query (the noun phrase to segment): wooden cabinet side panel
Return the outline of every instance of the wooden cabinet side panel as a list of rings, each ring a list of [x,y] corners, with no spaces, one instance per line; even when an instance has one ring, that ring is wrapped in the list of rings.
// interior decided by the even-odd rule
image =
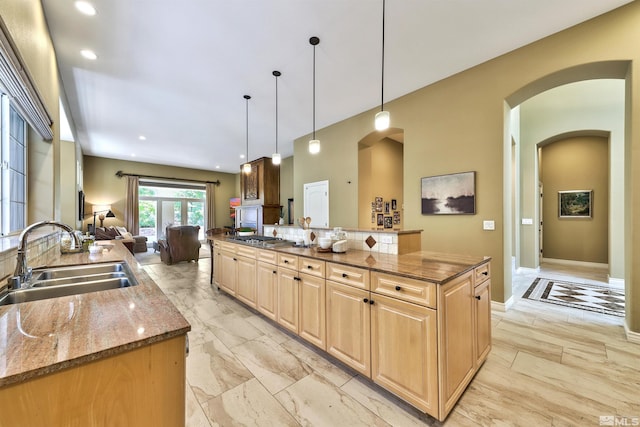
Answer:
[[[435,310],[390,298],[372,294],[373,302],[371,314],[371,329],[372,379],[376,382],[425,412],[437,417],[438,413],[438,405],[437,314]]]
[[[236,294],[236,298],[253,308],[256,308],[256,261],[257,260],[243,257],[237,257],[237,271]]]
[[[222,261],[221,258],[220,249],[215,247],[214,251],[214,255],[213,259],[214,265],[213,264],[214,278],[214,283],[218,286],[220,286],[221,276],[222,267],[221,266]]]
[[[440,392],[440,416],[444,417],[453,407],[475,373],[474,347],[475,343],[474,333],[473,272],[468,273],[457,278],[441,287],[438,300],[439,332]]]
[[[285,268],[278,268],[278,300],[277,319],[278,323],[293,332],[297,334],[299,330],[299,289],[296,272]]]
[[[325,291],[325,279],[305,274],[300,274],[301,281],[299,283],[299,312],[300,316],[299,335],[316,346],[324,350],[326,349],[326,335],[325,306],[326,302]]]
[[[185,425],[185,384],[186,379],[185,346],[185,335],[113,356],[9,386],[0,389],[0,426],[125,426],[148,427],[172,427]]]
[[[258,262],[256,269],[256,285],[257,289],[256,300],[256,309],[261,313],[273,321],[277,321],[277,267],[271,264],[260,262]]]
[[[491,280],[486,280],[480,285],[476,287],[474,291],[476,310],[476,365],[479,366],[483,363],[491,349],[491,293],[490,295],[491,284]]]
[[[327,352],[364,375],[371,377],[370,348],[370,310],[369,303],[363,300],[369,298],[369,292],[327,280],[326,285],[326,293],[327,297],[326,308],[327,336]]]
[[[225,251],[220,251],[220,261],[219,266],[221,270],[220,273],[220,279],[218,284],[220,288],[231,295],[235,295],[236,291],[237,267],[235,254]]]

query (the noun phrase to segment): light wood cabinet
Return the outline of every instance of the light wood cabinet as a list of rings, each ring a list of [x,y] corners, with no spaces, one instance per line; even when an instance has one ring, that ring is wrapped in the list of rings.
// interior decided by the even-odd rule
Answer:
[[[325,291],[325,279],[308,273],[299,273],[299,279],[298,283],[299,289],[299,335],[304,339],[324,350],[326,349],[326,326],[325,315],[326,311],[325,306],[326,302]]]
[[[277,321],[277,311],[278,297],[277,278],[278,278],[276,265],[277,259],[277,255],[274,251],[259,250],[257,254],[258,260],[256,270],[256,285],[257,289],[256,300],[256,309],[261,313],[273,321]]]
[[[425,412],[437,413],[438,406],[437,314],[436,310],[403,301],[393,298],[372,293],[371,318],[371,376],[372,380]]]
[[[298,334],[299,330],[299,291],[297,271],[288,268],[278,267],[278,306],[277,319],[278,323],[292,332]]]
[[[438,313],[440,333],[438,346],[440,362],[440,414],[446,414],[451,410],[475,373],[476,365],[474,355],[474,307],[473,284],[473,272],[469,272],[441,286],[439,296],[437,309]]]
[[[185,425],[185,386],[186,380],[185,335],[183,335],[104,358],[0,388],[0,426],[127,426],[150,427],[177,427]]]
[[[234,297],[236,293],[237,273],[237,266],[235,253],[222,249],[219,251],[219,262],[218,264],[219,272],[217,280],[218,287]]]
[[[219,270],[216,274],[216,282],[219,288],[239,299],[246,304],[254,308],[256,305],[256,270],[255,249],[224,243],[220,248],[217,261]]]
[[[370,328],[371,321],[369,291],[333,281],[327,280],[326,285],[327,352],[362,374],[370,377],[371,373]]]
[[[221,258],[221,251],[219,242],[215,241],[214,244],[214,256],[212,260],[214,263],[213,269],[214,273],[213,277],[214,283],[219,284],[221,280],[221,270],[222,272],[221,263],[222,263]]]
[[[236,298],[237,298],[252,308],[256,308],[256,259],[243,256],[237,256],[236,260],[237,266],[236,293]]]
[[[485,361],[491,349],[491,293],[490,264],[487,263],[475,269],[474,304],[475,313],[474,318],[475,353],[476,363],[478,367]]]

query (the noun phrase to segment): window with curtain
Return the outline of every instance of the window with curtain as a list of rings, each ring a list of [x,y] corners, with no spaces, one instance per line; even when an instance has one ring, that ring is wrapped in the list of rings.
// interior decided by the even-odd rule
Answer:
[[[26,221],[27,167],[27,123],[12,105],[7,95],[3,92],[0,96],[0,163],[2,167],[0,176],[1,200],[0,222],[2,235],[6,235],[24,229]]]
[[[147,237],[149,241],[153,242],[164,237],[166,225],[195,225],[200,226],[199,239],[204,240],[206,217],[206,193],[204,185],[154,182],[141,180],[139,186],[139,234]]]

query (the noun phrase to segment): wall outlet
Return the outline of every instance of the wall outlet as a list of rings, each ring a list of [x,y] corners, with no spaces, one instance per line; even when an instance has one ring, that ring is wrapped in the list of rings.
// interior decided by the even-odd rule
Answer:
[[[484,220],[483,223],[483,229],[486,230],[495,230],[495,221],[491,220]]]
[[[522,218],[522,225],[533,225],[533,219],[531,218]]]
[[[380,243],[385,244],[392,244],[393,242],[393,237],[390,235],[384,235],[384,234],[380,236]]]

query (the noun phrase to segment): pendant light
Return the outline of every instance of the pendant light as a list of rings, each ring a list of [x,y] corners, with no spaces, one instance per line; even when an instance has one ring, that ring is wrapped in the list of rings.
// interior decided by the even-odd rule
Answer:
[[[320,141],[316,139],[315,130],[316,129],[315,122],[315,109],[316,105],[315,96],[316,83],[315,85],[316,68],[316,64],[315,57],[316,59],[315,48],[319,44],[320,40],[319,38],[314,36],[309,39],[309,43],[313,46],[313,129],[312,140],[309,141],[308,149],[310,154],[316,154],[320,152]]]
[[[281,161],[281,156],[278,152],[278,82],[278,77],[281,76],[281,72],[277,71],[273,71],[272,73],[275,78],[275,119],[276,117],[275,124],[275,129],[276,133],[275,134],[276,150],[272,157],[272,163],[275,165],[280,165]]]
[[[242,169],[245,174],[251,173],[252,168],[249,162],[248,150],[249,144],[249,111],[248,107],[251,96],[247,95],[244,95],[244,99],[246,100],[246,161]]]
[[[390,115],[388,111],[385,111],[383,107],[384,103],[384,59],[385,37],[385,0],[383,0],[382,17],[382,61],[381,84],[381,105],[380,110],[375,116],[375,126],[376,130],[385,130],[389,128],[390,120]]]

